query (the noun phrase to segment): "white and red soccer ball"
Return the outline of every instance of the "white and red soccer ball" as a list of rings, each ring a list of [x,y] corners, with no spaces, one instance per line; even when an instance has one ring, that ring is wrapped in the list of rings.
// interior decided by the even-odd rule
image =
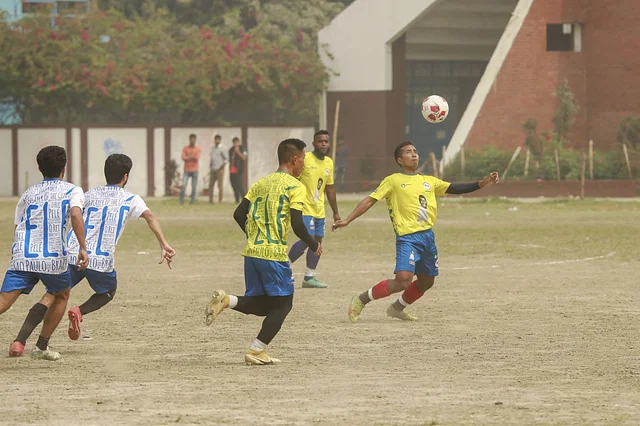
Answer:
[[[425,120],[431,123],[440,123],[445,120],[449,113],[449,106],[447,102],[443,97],[436,95],[432,95],[423,100],[421,111],[423,116]]]

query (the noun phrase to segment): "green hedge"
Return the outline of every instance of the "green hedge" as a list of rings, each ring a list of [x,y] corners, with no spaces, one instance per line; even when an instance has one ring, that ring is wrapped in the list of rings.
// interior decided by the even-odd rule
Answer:
[[[504,172],[513,154],[512,150],[501,150],[491,146],[487,146],[480,150],[465,150],[465,171],[464,176],[461,171],[460,152],[451,163],[445,167],[445,179],[452,181],[470,179],[479,179],[493,171]],[[550,180],[555,180],[557,177],[555,160],[553,151],[545,154],[539,164],[539,168],[536,168],[536,161],[531,157],[528,176],[524,177],[524,171],[526,152],[523,150],[510,169],[507,176],[507,180],[533,180],[537,179]],[[628,179],[629,177],[622,148],[618,148],[608,152],[594,152],[594,179]],[[581,179],[582,151],[562,148],[558,151],[561,179],[566,180],[577,180]],[[630,149],[629,153],[633,177],[637,178],[640,174],[640,152]],[[587,159],[586,176],[589,180],[589,168]]]

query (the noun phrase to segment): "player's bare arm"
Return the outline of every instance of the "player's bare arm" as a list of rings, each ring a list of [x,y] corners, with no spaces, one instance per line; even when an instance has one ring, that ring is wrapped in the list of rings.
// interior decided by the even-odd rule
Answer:
[[[249,213],[250,205],[250,201],[244,197],[243,199],[234,212],[233,216],[238,225],[246,235],[246,227],[247,217]]]
[[[141,216],[147,223],[150,229],[156,237],[160,245],[161,249],[161,257],[159,263],[162,264],[166,259],[167,266],[172,270],[172,262],[176,252],[168,243],[164,235],[159,221],[156,217],[151,210],[146,210]]]
[[[325,188],[325,193],[330,205],[333,212],[333,221],[339,221],[340,219],[338,208],[336,193],[334,185],[327,185]]]
[[[291,216],[291,225],[294,232],[300,239],[308,245],[310,249],[314,252],[316,256],[320,256],[322,253],[322,248],[321,243],[314,239],[308,232],[303,220],[302,215],[302,211],[293,209],[292,208],[290,212]]]
[[[370,196],[364,199],[358,204],[350,215],[344,220],[340,220],[336,221],[333,225],[333,231],[335,232],[337,229],[348,226],[351,222],[365,213],[378,201]]]
[[[493,172],[481,180],[476,182],[466,183],[452,183],[447,190],[446,193],[455,195],[460,194],[464,194],[476,191],[482,188],[490,186],[499,183],[499,175],[497,172]]]
[[[79,270],[83,270],[87,268],[89,263],[88,253],[87,253],[85,237],[84,221],[82,215],[82,208],[75,206],[71,208],[70,213],[72,228],[79,244],[78,258],[77,263]]]

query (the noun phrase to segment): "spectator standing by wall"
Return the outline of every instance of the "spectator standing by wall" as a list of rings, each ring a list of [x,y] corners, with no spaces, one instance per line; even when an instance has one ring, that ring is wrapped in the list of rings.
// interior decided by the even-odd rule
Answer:
[[[239,204],[245,194],[244,185],[244,178],[245,166],[247,158],[247,152],[238,137],[233,137],[233,145],[228,154],[229,164],[230,182],[233,188],[236,204]]]
[[[209,192],[209,202],[213,205],[213,195],[215,183],[217,182],[219,197],[219,203],[222,203],[223,197],[223,188],[224,170],[225,166],[228,162],[228,158],[227,153],[221,145],[222,141],[220,134],[214,137],[214,145],[211,149]]]
[[[180,203],[184,204],[186,189],[189,179],[191,179],[191,194],[190,205],[195,202],[197,187],[199,164],[198,165],[201,152],[201,148],[195,144],[197,138],[195,134],[191,134],[189,137],[189,145],[183,147],[182,154],[182,159],[184,163],[184,170],[181,190],[180,195]]]

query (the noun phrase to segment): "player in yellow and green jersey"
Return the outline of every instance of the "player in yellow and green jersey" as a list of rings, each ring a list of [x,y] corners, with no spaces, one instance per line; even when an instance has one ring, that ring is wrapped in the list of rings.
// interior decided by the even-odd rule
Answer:
[[[263,178],[253,185],[234,213],[234,218],[247,236],[247,245],[243,252],[246,291],[244,296],[227,295],[223,290],[215,291],[212,299],[205,311],[205,322],[208,326],[227,307],[243,313],[265,317],[261,330],[245,357],[245,362],[249,365],[264,365],[281,363],[278,359],[270,357],[266,352],[266,348],[279,331],[292,307],[294,289],[293,276],[288,257],[288,234],[290,225],[298,237],[308,245],[317,257],[322,253],[321,244],[313,239],[307,231],[302,218],[303,207],[305,202],[306,190],[297,177],[302,171],[305,161],[304,151],[305,143],[298,139],[286,139],[279,144],[278,151],[279,167],[277,171]]]
[[[315,240],[321,243],[324,237],[325,223],[325,193],[332,209],[334,222],[340,220],[334,186],[334,164],[332,159],[327,156],[330,141],[329,134],[326,130],[320,130],[314,134],[313,147],[313,152],[308,152],[305,157],[305,166],[300,179],[307,191],[303,214],[304,222],[309,232]],[[329,286],[316,278],[315,273],[320,257],[309,250],[306,256],[306,271],[302,284],[302,288],[325,288]],[[308,246],[304,241],[298,241],[293,245],[289,254],[289,258],[292,264],[303,255]]]
[[[432,229],[437,215],[437,197],[447,194],[460,194],[469,193],[498,182],[499,178],[498,173],[494,172],[477,182],[455,184],[446,182],[434,177],[417,174],[419,155],[414,145],[410,142],[403,142],[395,150],[394,155],[396,161],[402,169],[402,173],[397,173],[386,177],[372,194],[360,202],[351,214],[345,220],[336,222],[333,227],[334,231],[347,225],[370,209],[378,201],[385,198],[396,235],[396,259],[395,278],[382,281],[360,295],[353,297],[348,312],[351,323],[357,322],[360,314],[367,303],[403,291],[399,299],[387,308],[387,316],[413,322],[417,319],[414,315],[404,312],[404,308],[418,300],[429,289],[434,285],[435,278],[438,274],[438,254]],[[417,280],[412,282],[414,275],[418,276]]]

